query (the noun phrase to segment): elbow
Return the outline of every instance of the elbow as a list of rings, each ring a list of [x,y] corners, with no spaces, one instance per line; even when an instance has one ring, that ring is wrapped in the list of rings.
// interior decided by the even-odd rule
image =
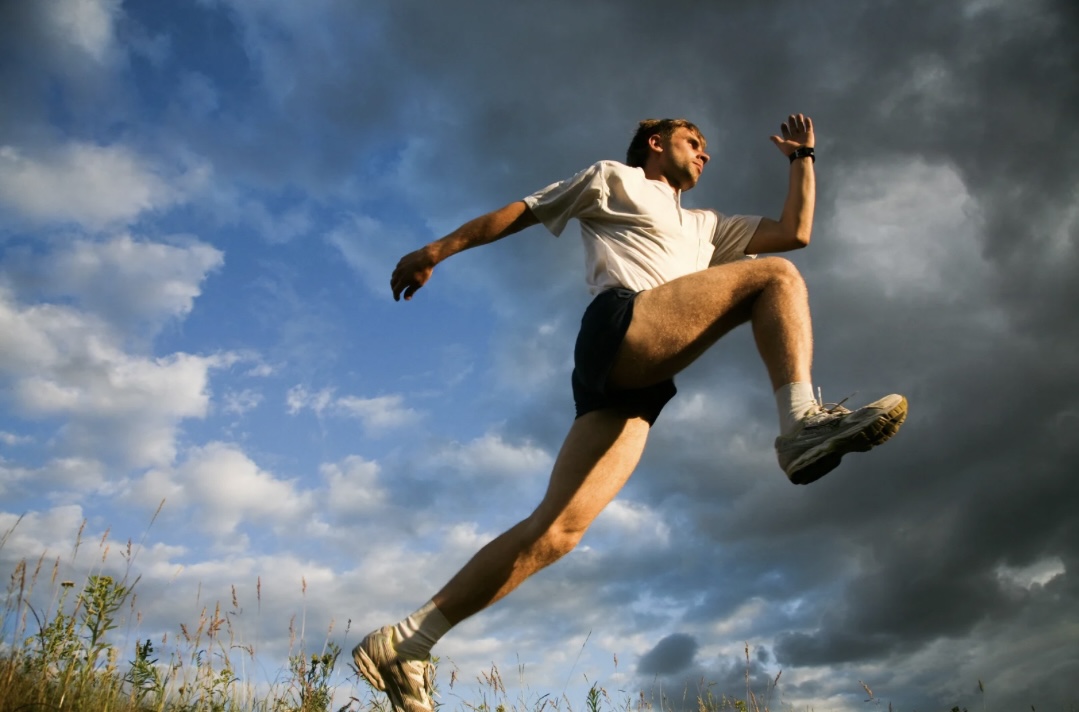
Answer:
[[[811,233],[808,231],[797,231],[790,235],[788,239],[792,249],[802,249],[808,246],[811,240]]]
[[[793,219],[786,215],[774,224],[773,239],[777,245],[782,245],[780,250],[784,251],[801,249],[806,247],[810,244],[812,229],[812,221],[803,218]]]

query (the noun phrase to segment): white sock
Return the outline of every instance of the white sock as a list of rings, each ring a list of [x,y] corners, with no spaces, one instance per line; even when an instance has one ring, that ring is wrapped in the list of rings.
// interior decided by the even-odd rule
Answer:
[[[817,402],[814,396],[812,384],[805,382],[794,382],[783,386],[775,391],[775,395],[779,418],[780,431],[781,435],[786,435],[793,431],[804,416],[816,407]]]
[[[394,626],[397,639],[394,646],[399,658],[403,660],[422,660],[429,657],[431,649],[439,639],[451,629],[452,625],[432,601],[428,603]]]

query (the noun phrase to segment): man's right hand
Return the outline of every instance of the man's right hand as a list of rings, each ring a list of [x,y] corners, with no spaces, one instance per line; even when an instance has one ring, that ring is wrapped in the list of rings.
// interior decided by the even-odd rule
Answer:
[[[410,300],[417,290],[421,288],[430,278],[436,263],[429,250],[429,245],[405,255],[398,263],[391,277],[391,284],[394,300],[399,302],[402,292],[405,300]]]
[[[447,236],[401,258],[391,277],[391,286],[395,302],[403,295],[406,301],[429,280],[434,268],[438,263],[459,252],[476,246],[490,243],[522,230],[539,222],[522,199],[502,208],[469,221]]]

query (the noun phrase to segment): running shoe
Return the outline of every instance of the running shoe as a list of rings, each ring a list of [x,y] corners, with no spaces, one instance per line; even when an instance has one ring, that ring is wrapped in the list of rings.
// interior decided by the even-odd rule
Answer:
[[[900,395],[892,394],[851,412],[839,405],[829,407],[819,406],[804,418],[792,433],[778,437],[775,444],[779,464],[794,484],[808,484],[817,480],[838,466],[843,456],[851,452],[864,452],[886,441],[896,433],[906,417],[908,406],[906,398]]]
[[[353,651],[353,658],[359,671],[372,687],[387,694],[395,712],[433,712],[432,696],[434,679],[434,668],[428,660],[399,660],[394,645],[394,627],[387,626],[368,634]]]

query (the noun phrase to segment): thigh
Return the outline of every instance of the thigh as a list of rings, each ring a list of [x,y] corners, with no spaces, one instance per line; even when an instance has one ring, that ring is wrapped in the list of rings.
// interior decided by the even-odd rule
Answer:
[[[609,409],[591,412],[576,419],[565,440],[554,465],[546,494],[532,516],[533,522],[544,530],[555,527],[565,533],[583,533],[602,510],[618,493],[632,474],[641,457],[650,427],[644,418],[623,416]]]
[[[682,277],[638,295],[630,325],[611,370],[611,384],[620,388],[640,388],[671,378],[690,364],[725,333],[750,319],[753,303],[763,290],[778,279],[800,279],[796,269],[787,259],[769,257],[720,265]]]

